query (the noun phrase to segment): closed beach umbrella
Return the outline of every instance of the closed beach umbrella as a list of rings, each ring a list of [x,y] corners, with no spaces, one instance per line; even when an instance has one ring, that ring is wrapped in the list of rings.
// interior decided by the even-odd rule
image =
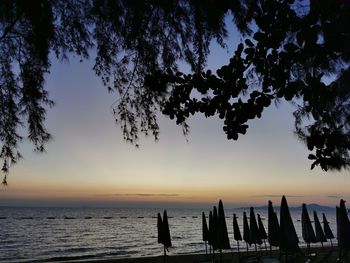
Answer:
[[[305,242],[307,243],[308,253],[310,253],[310,243],[315,243],[317,242],[315,234],[309,216],[306,206],[306,204],[302,204],[302,213],[301,217],[302,229],[302,236]]]
[[[202,211],[202,240],[205,241],[209,241],[209,231],[206,220],[205,215],[204,211],[203,213]]]
[[[220,250],[221,251],[223,249],[231,249],[228,234],[227,227],[224,210],[222,201],[220,199],[218,209],[218,232],[217,230],[218,236],[218,247]]]
[[[242,241],[242,237],[241,234],[237,220],[237,218],[236,214],[233,214],[233,225],[234,235],[234,239],[237,241]]]
[[[221,200],[219,201],[218,210],[217,230],[217,248],[219,249],[220,255],[220,263],[222,260],[222,250],[225,249],[231,249],[228,234],[226,220],[223,205],[222,201]]]
[[[267,249],[265,240],[267,239],[267,234],[261,218],[259,213],[258,215],[257,213],[258,221],[258,231],[260,239],[264,242],[265,248],[266,251]]]
[[[299,242],[295,229],[289,210],[286,198],[283,196],[281,201],[280,216],[280,249],[286,252],[286,253],[291,252],[295,252],[299,251],[299,247],[298,244]]]
[[[204,211],[203,213],[202,211],[202,239],[205,243],[206,253],[207,255],[207,241],[209,241],[209,231],[206,220],[205,215]]]
[[[248,221],[246,214],[246,212],[243,212],[243,238],[246,243],[247,251],[248,254],[248,244],[249,246],[251,245],[250,238],[250,231]]]
[[[257,252],[257,244],[261,244],[262,243],[260,237],[259,238],[258,226],[255,215],[253,207],[251,207],[250,210],[250,242],[255,245],[255,249]]]
[[[237,243],[238,253],[239,251],[239,241],[242,241],[242,237],[241,234],[237,220],[236,214],[233,214],[233,226],[234,238],[237,242]]]
[[[340,234],[339,233],[339,208],[340,207],[336,206],[336,219],[337,233],[338,246],[340,246],[339,241]]]
[[[208,242],[209,246],[213,246],[213,236],[214,238],[213,229],[213,215],[211,210],[209,213],[209,238]]]
[[[212,241],[213,253],[218,247],[218,236],[217,232],[218,222],[218,218],[217,209],[215,205],[213,208],[212,229],[212,233],[211,231],[212,237]]]
[[[332,240],[334,237],[334,235],[331,229],[330,228],[329,224],[326,217],[324,213],[323,214],[323,228],[325,235],[327,239],[330,239],[331,245],[332,246],[333,246],[332,241]]]
[[[274,211],[273,208],[272,203],[270,200],[268,203],[268,241],[270,245],[270,252],[271,250],[271,246],[279,246],[280,242],[280,229],[278,220],[277,215]]]
[[[163,228],[163,224],[162,219],[160,213],[158,213],[157,222],[158,238],[158,243],[163,244],[164,242]]]
[[[314,217],[315,229],[315,233],[317,242],[321,242],[321,246],[323,247],[323,242],[327,242],[327,240],[322,228],[321,224],[319,220],[316,212],[314,210]]]
[[[343,249],[344,247],[346,250],[350,249],[350,223],[349,219],[347,215],[347,211],[345,205],[345,201],[342,199],[341,199],[339,208],[338,213],[338,221],[339,235],[338,242],[339,246]]]
[[[172,246],[170,232],[169,227],[167,214],[166,210],[164,210],[163,221],[164,244],[165,249],[166,249]]]

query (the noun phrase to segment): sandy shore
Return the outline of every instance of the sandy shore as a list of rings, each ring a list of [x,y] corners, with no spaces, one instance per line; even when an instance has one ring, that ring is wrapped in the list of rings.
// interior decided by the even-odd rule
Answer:
[[[202,254],[186,254],[184,255],[173,255],[167,256],[165,262],[163,256],[149,257],[129,258],[107,259],[90,259],[68,260],[60,261],[59,259],[53,262],[60,262],[71,263],[75,262],[100,263],[169,263],[202,263],[211,262],[208,255]],[[247,256],[246,252],[223,253],[222,258],[222,262],[228,263],[251,262],[258,256],[269,257],[269,253],[265,252],[259,253],[250,251]],[[327,262],[331,263],[335,262],[338,257],[338,250],[335,246],[333,249],[330,247],[320,248],[322,247],[312,247],[311,250],[312,254],[316,255],[314,262]],[[305,262],[307,258],[307,250],[303,248],[301,254],[297,255],[294,263]],[[278,258],[280,255],[279,251],[273,251],[273,257]],[[220,262],[220,257],[217,252],[215,255],[215,262]],[[350,262],[350,252],[346,257],[343,262]],[[281,256],[281,262],[285,262],[285,256]],[[242,260],[243,257],[246,261]]]

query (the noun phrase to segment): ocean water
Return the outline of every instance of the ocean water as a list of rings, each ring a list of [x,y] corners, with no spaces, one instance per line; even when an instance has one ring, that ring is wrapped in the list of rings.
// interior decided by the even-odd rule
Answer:
[[[157,243],[157,212],[163,213],[163,209],[145,208],[19,208],[0,207],[0,262],[43,262],[61,259],[85,259],[108,258],[138,257],[162,255],[163,249],[161,245]],[[201,227],[202,221],[201,214],[202,210],[208,215],[208,209],[167,209],[169,223],[173,246],[168,254],[201,253],[205,252],[205,247],[201,237],[202,231]],[[243,209],[225,209],[225,215],[233,252],[238,249],[233,237],[232,214],[236,212],[242,232]],[[301,246],[306,245],[301,242],[301,224],[300,219],[301,211],[291,211],[296,230],[300,238]],[[334,234],[336,234],[335,211],[331,210],[325,212]],[[262,216],[264,225],[267,231],[267,210],[258,210],[254,211]],[[317,211],[322,224],[322,211]],[[243,241],[240,245],[241,249],[246,249]],[[313,211],[309,211],[311,219]]]

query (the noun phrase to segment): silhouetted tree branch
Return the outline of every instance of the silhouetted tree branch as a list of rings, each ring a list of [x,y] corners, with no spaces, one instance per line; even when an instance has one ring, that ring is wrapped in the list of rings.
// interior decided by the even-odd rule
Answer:
[[[350,163],[349,114],[350,4],[346,1],[309,0],[301,3],[290,0],[227,1],[223,0],[171,0],[167,1],[153,0],[142,1],[114,0],[56,0],[5,0],[0,2],[0,138],[2,146],[0,156],[3,161],[4,183],[10,166],[21,158],[18,150],[20,141],[25,137],[32,143],[37,151],[43,151],[51,136],[45,127],[46,108],[53,105],[44,86],[44,75],[50,71],[49,53],[55,54],[58,59],[67,61],[71,53],[85,59],[89,58],[92,50],[96,50],[94,70],[108,90],[117,92],[121,98],[112,107],[112,111],[121,127],[125,141],[138,145],[139,134],[151,135],[157,140],[159,132],[157,113],[161,112],[183,127],[184,134],[188,132],[186,121],[190,115],[201,113],[208,117],[216,115],[223,120],[223,129],[228,139],[238,139],[239,134],[246,134],[248,120],[261,117],[264,111],[271,103],[285,100],[298,105],[294,113],[296,134],[304,141],[310,151],[311,169],[318,165],[324,170],[348,168]],[[205,69],[210,43],[214,41],[226,48],[227,26],[235,26],[245,39],[238,46],[230,61],[214,73]],[[177,64],[181,60],[191,65],[192,74],[180,73]],[[225,17],[232,15],[233,24],[226,24]],[[19,134],[19,127],[24,127],[28,134]]]

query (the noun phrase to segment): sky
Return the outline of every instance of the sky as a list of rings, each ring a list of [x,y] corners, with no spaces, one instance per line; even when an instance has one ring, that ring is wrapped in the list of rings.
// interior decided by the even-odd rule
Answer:
[[[293,107],[285,102],[266,110],[261,119],[252,121],[246,135],[240,137],[238,141],[228,141],[222,129],[223,122],[215,117],[208,119],[199,114],[189,120],[191,131],[186,139],[181,130],[174,122],[160,115],[160,139],[157,143],[151,138],[142,138],[138,149],[124,142],[119,128],[114,122],[110,107],[118,98],[116,94],[110,94],[92,70],[93,60],[79,62],[79,58],[71,56],[69,62],[62,63],[53,59],[51,72],[46,78],[46,86],[56,105],[48,111],[46,126],[53,136],[53,140],[48,144],[45,154],[34,153],[31,145],[25,142],[21,146],[21,151],[24,157],[11,171],[8,180],[9,186],[0,188],[0,206],[171,206],[206,206],[222,199],[226,205],[234,206],[255,205],[266,205],[268,200],[279,203],[282,195],[287,195],[289,204],[316,203],[334,206],[338,204],[340,197],[349,200],[350,177],[348,172],[325,172],[318,168],[310,170],[311,163],[307,158],[309,152],[293,133]],[[212,45],[207,68],[215,69],[228,61],[234,50],[232,48],[239,39],[231,38],[228,51]]]

